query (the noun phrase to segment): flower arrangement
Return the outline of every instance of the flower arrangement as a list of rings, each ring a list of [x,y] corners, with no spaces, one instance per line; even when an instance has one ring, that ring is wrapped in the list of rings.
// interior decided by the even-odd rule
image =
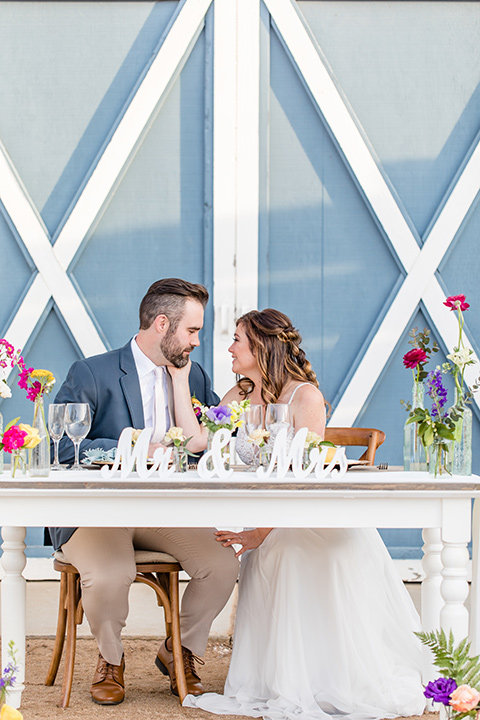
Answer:
[[[461,442],[463,420],[466,404],[471,401],[474,391],[478,389],[478,384],[464,390],[464,371],[466,366],[475,363],[472,350],[464,347],[463,330],[464,323],[463,312],[470,307],[464,295],[446,297],[444,305],[457,314],[459,330],[458,343],[447,357],[449,361],[427,373],[425,366],[432,354],[439,350],[435,341],[430,347],[430,334],[427,329],[417,335],[417,327],[410,332],[412,349],[404,355],[403,360],[405,367],[412,369],[415,383],[426,382],[426,391],[432,402],[431,410],[421,407],[412,407],[410,403],[401,402],[409,413],[406,425],[413,423],[417,424],[417,434],[426,450],[434,445],[437,453],[434,463],[435,476],[441,470],[440,457],[449,454],[451,442]],[[456,391],[454,404],[447,408],[447,391],[442,380],[442,375],[452,374]]]
[[[209,407],[201,405],[196,398],[192,398],[192,404],[196,415],[200,422],[212,433],[214,433],[222,428],[232,431],[241,426],[244,422],[241,416],[250,404],[250,400],[247,399],[240,402],[234,401],[226,405],[215,406]],[[201,409],[201,415],[196,408]]]
[[[50,393],[55,383],[55,378],[51,372],[47,370],[28,368],[24,365],[20,366],[21,370],[19,377],[18,386],[27,391],[27,398],[33,402],[37,401],[37,398],[41,398]]]
[[[186,438],[181,427],[172,426],[167,432],[164,437],[164,441],[168,445],[172,445],[179,450],[184,453],[188,456],[193,457],[197,457],[197,455],[188,450],[186,446],[188,442],[192,439],[192,437]]]
[[[14,685],[16,680],[16,674],[19,669],[16,656],[16,652],[13,641],[10,641],[8,648],[8,655],[10,656],[10,660],[4,670],[0,680],[0,720],[22,720],[23,716],[19,711],[10,706],[5,704],[5,699],[8,689]]]
[[[466,717],[476,717],[480,709],[480,692],[475,688],[480,685],[480,669],[479,656],[470,657],[470,645],[465,638],[455,648],[453,634],[451,630],[447,640],[444,630],[426,633],[422,632],[416,633],[422,642],[432,650],[434,661],[442,677],[428,683],[423,694],[434,702],[444,705],[447,712],[447,716],[453,720],[459,720]]]
[[[312,431],[309,431],[306,436],[304,445],[304,449],[310,452],[313,448],[328,447],[336,447],[332,442],[324,440],[321,436],[316,433]]]
[[[430,446],[435,442],[440,442],[454,439],[455,425],[449,410],[445,409],[447,398],[447,391],[442,382],[442,370],[438,365],[434,370],[428,373],[426,381],[427,393],[432,401],[432,407],[430,412],[427,408],[415,408],[410,414],[407,424],[414,423],[419,423],[418,432],[423,444],[426,448]],[[445,445],[444,450],[448,449]]]
[[[12,474],[13,478],[18,469],[25,471],[24,460],[20,452],[25,449],[32,449],[38,445],[41,441],[38,430],[27,424],[20,423],[17,425],[19,418],[17,418],[6,425],[0,443],[0,451],[4,451],[13,455]]]

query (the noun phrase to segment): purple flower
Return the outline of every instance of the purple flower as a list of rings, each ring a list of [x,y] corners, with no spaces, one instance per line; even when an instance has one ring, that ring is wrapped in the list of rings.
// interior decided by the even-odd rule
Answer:
[[[231,410],[226,406],[220,406],[209,408],[205,413],[206,417],[210,420],[216,425],[222,425],[229,424],[231,419]]]
[[[427,392],[433,402],[432,407],[431,416],[432,418],[437,417],[447,401],[447,391],[442,383],[442,374],[440,368],[436,368],[435,370],[428,373],[426,382],[427,384]]]
[[[450,678],[441,677],[436,680],[428,683],[424,692],[425,697],[430,698],[435,702],[441,703],[448,707],[449,705],[450,696],[457,687],[456,681]]]

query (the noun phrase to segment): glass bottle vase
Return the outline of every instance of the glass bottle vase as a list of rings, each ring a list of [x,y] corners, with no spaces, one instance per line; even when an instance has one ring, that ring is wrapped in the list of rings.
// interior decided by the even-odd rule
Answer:
[[[49,475],[50,469],[50,440],[45,419],[44,404],[43,397],[39,396],[35,399],[34,408],[34,414],[32,427],[37,429],[41,442],[30,450],[30,475],[34,477],[45,477]]]
[[[404,430],[404,471],[427,471],[427,461],[425,449],[418,434],[418,423],[405,423]],[[418,382],[414,381],[412,391],[412,410],[419,408],[424,408],[424,387],[423,382]]]
[[[470,408],[464,404],[457,388],[455,389],[455,405],[463,405],[463,412],[456,425],[455,438],[453,446],[453,459],[452,470],[453,474],[466,476],[472,474],[472,412]]]

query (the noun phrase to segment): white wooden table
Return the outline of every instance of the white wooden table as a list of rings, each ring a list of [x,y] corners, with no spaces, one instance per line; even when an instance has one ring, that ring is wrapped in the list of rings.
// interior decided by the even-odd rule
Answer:
[[[0,522],[3,539],[2,565],[6,575],[1,583],[2,613],[2,668],[9,662],[6,653],[8,642],[14,640],[22,666],[15,689],[9,696],[9,704],[19,707],[24,686],[25,628],[25,581],[22,574],[26,562],[24,552],[25,528],[31,526],[208,526],[231,527],[244,526],[423,528],[425,578],[422,588],[422,622],[424,629],[451,628],[458,640],[468,635],[469,617],[464,604],[468,594],[467,571],[468,552],[467,547],[471,534],[471,499],[480,496],[480,477],[433,479],[425,473],[384,472],[366,469],[348,473],[343,480],[309,484],[289,478],[260,484],[252,473],[236,473],[231,481],[201,481],[195,471],[173,476],[169,481],[103,480],[98,471],[52,473],[43,481],[35,479],[12,480],[4,474],[0,478]]]

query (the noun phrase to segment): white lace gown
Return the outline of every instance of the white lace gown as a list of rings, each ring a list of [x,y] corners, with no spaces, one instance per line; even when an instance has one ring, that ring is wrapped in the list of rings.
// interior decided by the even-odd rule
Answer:
[[[277,720],[327,720],[332,719],[365,720],[422,714],[425,704],[420,674],[421,646],[413,632],[419,628],[419,619],[412,602],[377,531],[373,529],[274,529],[261,546],[243,556],[240,575],[239,598],[232,657],[223,695],[208,693],[198,697],[187,696],[183,705],[200,708],[218,714],[233,714]]]

